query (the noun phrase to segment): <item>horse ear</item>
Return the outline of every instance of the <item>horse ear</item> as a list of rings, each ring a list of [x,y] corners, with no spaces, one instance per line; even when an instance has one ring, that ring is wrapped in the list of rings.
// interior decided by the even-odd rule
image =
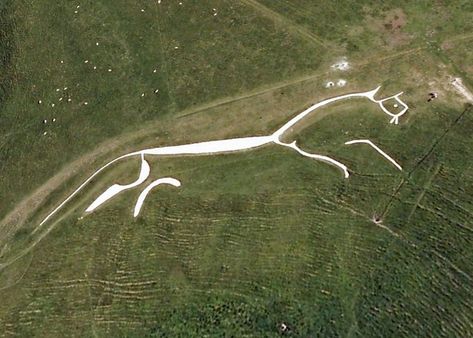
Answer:
[[[371,100],[377,102],[377,101],[374,97],[377,93],[381,87],[381,85],[372,90],[366,93]]]

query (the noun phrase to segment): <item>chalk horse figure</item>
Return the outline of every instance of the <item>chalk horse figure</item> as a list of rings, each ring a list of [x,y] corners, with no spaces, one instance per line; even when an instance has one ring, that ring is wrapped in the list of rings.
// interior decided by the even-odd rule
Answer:
[[[374,97],[380,88],[379,86],[373,90],[365,92],[347,94],[327,99],[311,106],[297,115],[272,134],[267,136],[248,137],[218,140],[181,145],[152,148],[129,153],[116,158],[103,166],[96,171],[87,179],[68,197],[48,215],[44,219],[40,224],[42,225],[61,208],[89,182],[97,175],[112,164],[125,158],[137,156],[141,158],[141,169],[138,179],[133,183],[126,185],[115,184],[111,186],[104,192],[87,208],[85,212],[92,212],[104,203],[123,191],[139,186],[147,179],[150,173],[149,163],[145,160],[145,155],[170,156],[197,155],[209,155],[236,152],[253,149],[270,144],[274,144],[290,148],[304,156],[327,163],[341,169],[346,179],[350,175],[347,166],[327,156],[306,152],[298,147],[295,141],[291,143],[283,143],[280,138],[291,128],[315,110],[328,104],[350,98],[366,98],[379,105],[383,112],[391,118],[389,123],[398,124],[400,117],[408,110],[408,106],[398,98],[402,93],[378,100]],[[158,179],[148,185],[140,194],[134,208],[134,217],[138,216],[148,193],[155,187],[161,184],[167,184],[178,187],[182,184],[175,178],[167,177]],[[351,140],[345,144],[365,143],[369,145],[400,170],[402,170],[401,166],[382,150],[369,140]],[[402,106],[397,114],[391,113],[382,103],[393,98],[396,102],[395,107]]]

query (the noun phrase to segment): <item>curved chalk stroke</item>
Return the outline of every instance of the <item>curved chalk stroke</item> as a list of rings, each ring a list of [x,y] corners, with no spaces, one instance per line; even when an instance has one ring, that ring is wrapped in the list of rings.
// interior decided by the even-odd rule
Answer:
[[[296,145],[296,141],[293,142],[289,144],[278,141],[275,141],[277,144],[294,149],[295,150],[300,154],[306,157],[313,158],[320,161],[333,165],[339,168],[343,171],[345,179],[346,178],[350,177],[349,176],[348,168],[343,164],[327,156],[310,153],[308,153],[301,149]]]
[[[150,171],[150,167],[148,162],[144,159],[144,155],[142,153],[141,158],[142,162],[141,163],[141,168],[139,177],[136,181],[132,183],[127,185],[123,185],[115,184],[110,187],[97,198],[86,210],[86,212],[91,212],[101,205],[121,192],[135,187],[139,185],[145,181],[149,177]]]
[[[135,205],[134,212],[134,217],[138,216],[141,210],[143,204],[149,192],[155,187],[161,184],[167,184],[172,185],[176,187],[180,187],[182,183],[178,180],[173,178],[167,177],[169,178],[163,178],[156,180],[150,184],[143,190],[139,196]]]
[[[39,225],[33,232],[33,234],[51,217],[57,212],[71,199],[91,181],[91,180],[105,169],[120,160],[137,154],[138,153],[130,153],[132,154],[127,154],[114,159],[103,166],[97,170],[90,176],[74,191],[63,201],[50,213],[41,221]]]

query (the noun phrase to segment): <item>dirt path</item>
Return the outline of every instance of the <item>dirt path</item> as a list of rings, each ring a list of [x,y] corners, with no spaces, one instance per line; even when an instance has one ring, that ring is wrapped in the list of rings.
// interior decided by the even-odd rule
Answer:
[[[42,205],[49,195],[58,189],[65,182],[84,170],[85,167],[90,166],[99,158],[114,151],[125,143],[137,138],[137,135],[130,135],[123,137],[117,137],[112,140],[108,140],[101,144],[94,150],[80,157],[66,166],[23,200],[0,221],[0,245],[4,244],[4,241],[14,234],[33,213]]]
[[[200,113],[208,109],[213,108],[234,102],[253,97],[288,87],[297,84],[323,77],[332,72],[331,68],[325,71],[319,72],[294,78],[286,81],[277,82],[266,88],[263,87],[240,95],[219,99],[207,104],[205,104],[191,110],[184,111],[176,118],[181,118]],[[419,47],[384,56],[379,56],[366,59],[364,61],[352,63],[353,68],[365,66],[369,64],[386,61],[407,55],[414,54],[424,49]]]
[[[433,172],[430,176],[426,181],[422,187],[421,192],[420,192],[415,200],[414,204],[406,220],[406,224],[409,224],[412,218],[420,203],[423,199],[427,191],[438,174],[440,172],[441,166],[439,163],[435,168]]]
[[[473,33],[470,32],[470,33],[461,34],[450,38],[445,39],[444,42],[454,42],[463,40],[467,40],[473,38]]]

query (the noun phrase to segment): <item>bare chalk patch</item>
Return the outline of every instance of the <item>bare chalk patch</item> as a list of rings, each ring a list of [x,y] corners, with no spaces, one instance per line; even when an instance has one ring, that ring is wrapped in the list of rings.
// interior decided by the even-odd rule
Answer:
[[[335,83],[333,81],[329,81],[325,83],[325,88],[330,88],[335,86]]]
[[[345,71],[349,69],[350,69],[350,65],[346,58],[342,58],[342,59],[336,62],[335,64],[331,65],[331,68],[335,70]]]
[[[340,87],[344,87],[346,85],[347,81],[343,79],[339,79],[337,82],[337,86]]]
[[[461,78],[455,77],[457,78],[454,78],[452,82],[451,82],[454,87],[461,95],[465,97],[468,101],[473,102],[473,95],[471,91],[464,85]]]
[[[344,87],[347,83],[348,82],[344,79],[338,79],[336,82],[332,81],[327,81],[324,85],[325,88],[331,88],[336,86],[339,87]]]

